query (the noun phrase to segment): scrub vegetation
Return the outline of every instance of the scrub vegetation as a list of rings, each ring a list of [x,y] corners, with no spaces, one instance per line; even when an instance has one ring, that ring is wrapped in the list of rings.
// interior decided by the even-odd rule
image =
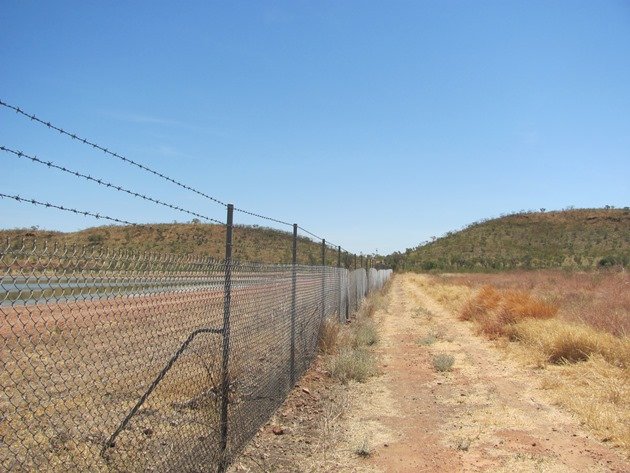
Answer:
[[[405,251],[394,253],[385,258],[386,264],[393,268],[415,271],[464,272],[485,272],[518,269],[538,269],[551,268],[582,269],[603,268],[630,264],[630,209],[580,209],[549,212],[543,210],[523,212],[473,223],[460,231],[448,233],[444,236]]]
[[[81,231],[64,233],[33,228],[27,229],[0,230],[0,238],[3,244],[8,238],[12,247],[21,245],[23,239],[28,246],[35,241],[41,244],[84,248],[88,250],[114,250],[142,252],[167,253],[181,255],[197,254],[220,260],[224,258],[226,231],[223,225],[192,223],[153,224],[126,226],[105,226],[89,228]],[[235,225],[233,236],[233,259],[240,261],[248,261],[289,264],[292,260],[292,234],[265,227]],[[298,238],[298,263],[308,265],[319,265],[321,261],[321,244],[303,236]],[[337,252],[329,249],[326,253],[326,264],[332,266],[337,266]],[[350,255],[342,254],[342,264],[349,268],[354,266],[354,261]]]

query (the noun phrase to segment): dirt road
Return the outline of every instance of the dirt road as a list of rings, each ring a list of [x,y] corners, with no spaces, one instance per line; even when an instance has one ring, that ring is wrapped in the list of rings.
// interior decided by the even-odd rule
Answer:
[[[547,402],[531,371],[510,361],[488,342],[474,335],[467,325],[459,321],[435,299],[424,286],[422,276],[399,276],[394,280],[387,307],[376,314],[381,326],[381,375],[358,389],[373,393],[367,402],[357,404],[348,417],[348,431],[363,432],[372,454],[362,464],[373,467],[375,471],[402,472],[443,471],[508,471],[579,472],[630,471],[630,464],[617,452],[589,436],[572,417]],[[440,354],[451,355],[455,359],[451,372],[438,372],[433,365],[433,358]]]

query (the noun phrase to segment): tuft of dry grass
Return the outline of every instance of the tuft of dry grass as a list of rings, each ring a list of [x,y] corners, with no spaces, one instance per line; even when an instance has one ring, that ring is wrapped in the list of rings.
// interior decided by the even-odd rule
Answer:
[[[362,382],[366,381],[370,377],[376,374],[376,363],[373,355],[364,348],[343,348],[338,355],[332,359],[331,364],[330,371],[333,377],[337,379],[344,384],[351,380]]]
[[[367,437],[365,438],[364,438],[361,444],[355,451],[356,454],[361,457],[364,458],[370,457],[372,454],[372,449],[368,441]]]
[[[630,368],[630,339],[626,338],[621,339],[607,333],[598,331],[586,325],[572,324],[565,321],[555,319],[549,320],[542,320],[528,319],[520,322],[513,327],[513,337],[543,353],[549,363],[570,363],[588,360],[592,355],[598,355],[612,365],[623,368]]]
[[[451,371],[455,360],[453,356],[448,354],[442,354],[444,353],[434,356],[433,361],[433,365],[436,371],[442,372],[446,372]]]
[[[358,315],[362,318],[373,318],[373,317],[377,311],[382,310],[387,306],[387,302],[386,298],[384,294],[387,290],[388,284],[387,282],[385,287],[380,291],[371,295],[371,296],[365,299],[361,308],[361,313]]]
[[[352,341],[353,347],[358,348],[364,346],[371,346],[377,343],[379,339],[376,324],[372,319],[360,319],[355,325],[354,332],[354,336]]]
[[[321,354],[331,355],[337,352],[340,341],[340,324],[334,320],[327,319],[321,326],[318,341],[318,348]]]
[[[435,332],[431,332],[426,335],[426,336],[419,339],[415,342],[419,345],[425,346],[429,346],[433,344],[438,341],[438,336]]]
[[[367,349],[377,343],[378,339],[378,333],[376,323],[366,315],[370,312],[364,311],[357,319],[354,323],[346,327],[345,332],[336,334],[336,340],[337,348],[334,355],[330,361],[330,371],[333,377],[344,383],[353,380],[360,382],[364,382],[368,378],[376,374],[376,361],[374,357]]]

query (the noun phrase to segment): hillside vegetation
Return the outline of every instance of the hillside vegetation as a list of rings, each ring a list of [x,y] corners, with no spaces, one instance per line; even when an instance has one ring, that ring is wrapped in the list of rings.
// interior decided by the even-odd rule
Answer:
[[[32,229],[0,230],[0,238],[9,240],[12,247],[20,246],[23,239],[30,245],[35,239],[39,244],[85,247],[89,250],[105,249],[185,255],[194,254],[220,259],[224,259],[226,231],[224,226],[208,224],[191,223],[189,224],[154,224],[127,226],[102,226],[69,233]],[[264,227],[246,226],[235,226],[233,236],[233,256],[234,260],[289,264],[292,258],[292,234]],[[321,260],[321,244],[300,236],[298,242],[298,263],[308,265],[319,265]],[[327,265],[337,266],[337,252],[327,247],[326,256]],[[349,267],[355,263],[350,255],[342,254],[342,265]]]
[[[582,269],[620,265],[627,266],[630,262],[630,209],[582,209],[547,212],[531,212],[515,214],[473,224],[458,232],[452,232],[432,242],[408,250],[404,253],[395,253],[387,257],[386,263],[395,269],[451,271],[481,271],[523,268],[567,268]]]

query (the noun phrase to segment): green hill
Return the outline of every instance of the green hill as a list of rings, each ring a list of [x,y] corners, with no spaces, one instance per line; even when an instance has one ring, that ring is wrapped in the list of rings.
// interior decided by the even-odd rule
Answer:
[[[630,262],[630,209],[581,209],[547,212],[531,212],[514,214],[495,219],[475,223],[458,232],[452,232],[430,243],[424,244],[403,253],[395,253],[386,257],[386,263],[397,269],[453,271],[481,271],[526,268],[588,268],[618,265],[627,266]]]
[[[39,246],[45,242],[49,245],[81,246],[90,249],[104,249],[177,254],[196,254],[221,259],[225,258],[225,226],[208,224],[191,223],[189,224],[154,224],[127,226],[102,226],[69,233],[32,229],[0,230],[0,238],[4,240],[9,239],[11,246],[21,245],[23,239],[30,246],[35,239]],[[289,264],[292,258],[292,234],[264,227],[250,226],[235,226],[233,236],[233,256],[234,260]],[[314,265],[321,264],[321,244],[300,236],[298,242],[298,260],[299,264]],[[328,248],[326,254],[327,265],[337,266],[337,252]],[[353,262],[351,256],[342,254],[342,263],[349,267]]]

